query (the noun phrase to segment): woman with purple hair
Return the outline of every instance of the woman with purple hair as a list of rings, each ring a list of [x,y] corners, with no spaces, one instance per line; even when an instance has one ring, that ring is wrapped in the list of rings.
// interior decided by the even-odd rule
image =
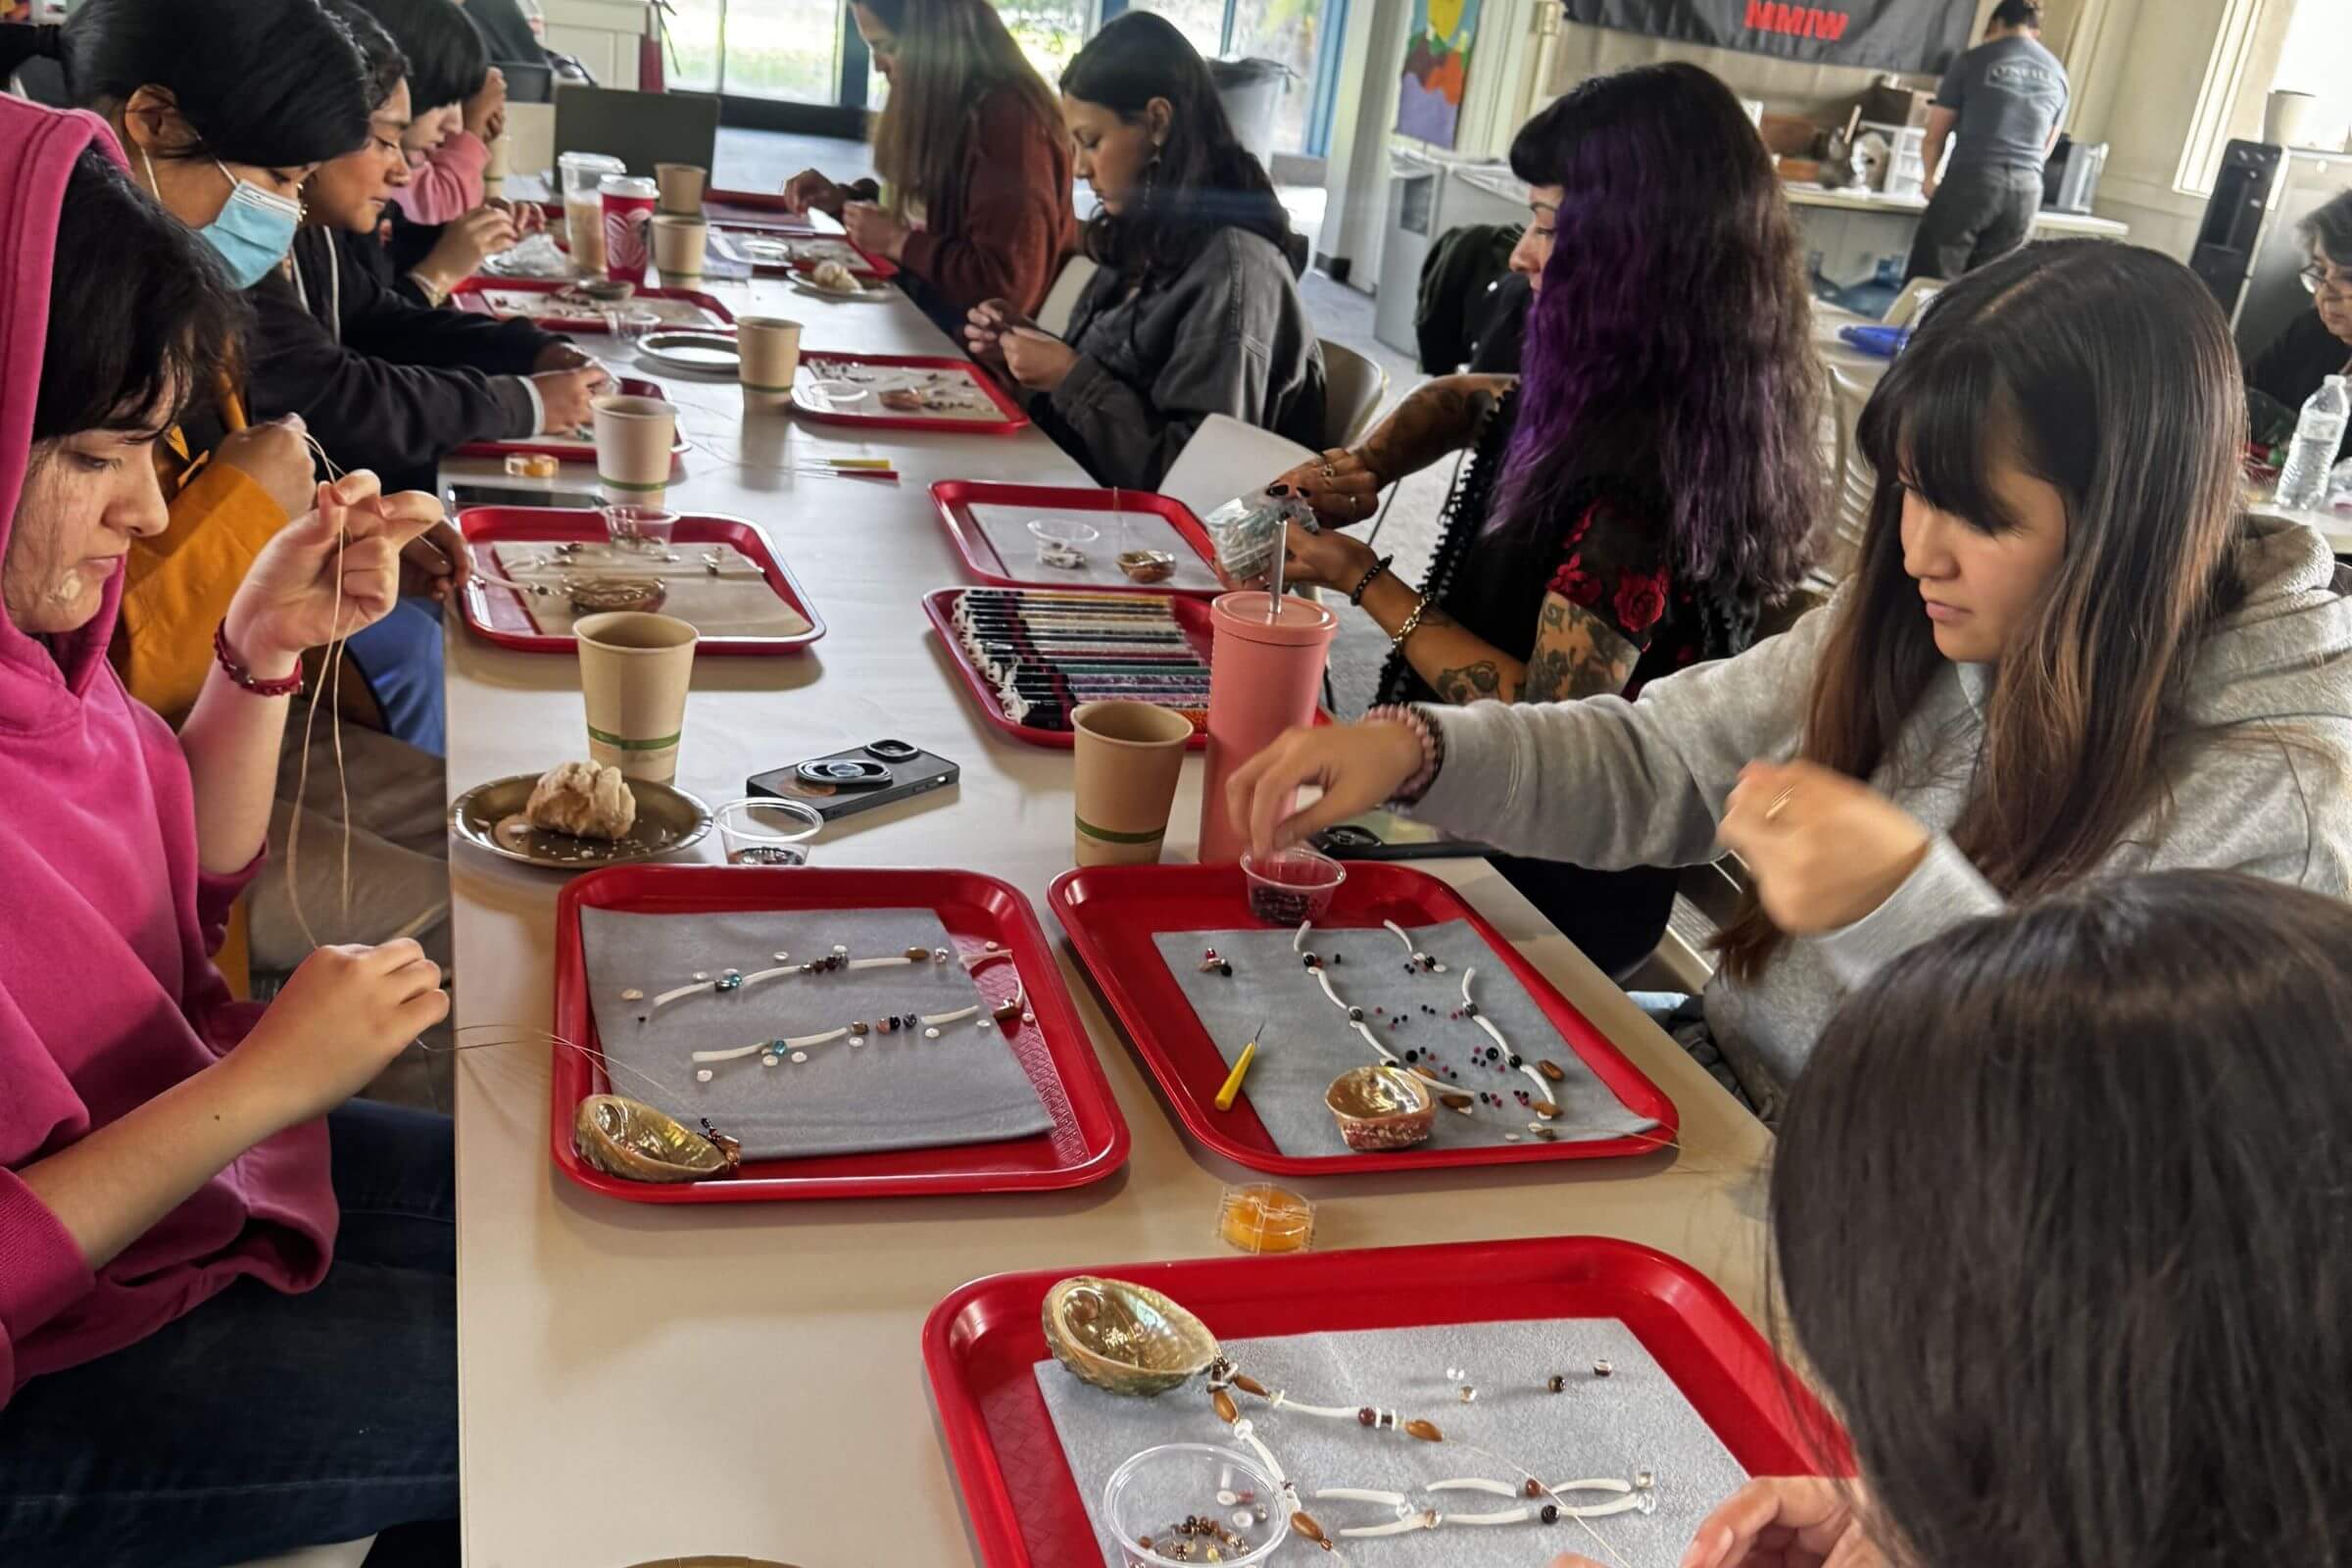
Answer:
[[[1354,451],[1332,451],[1276,481],[1312,504],[1327,529],[1290,533],[1289,580],[1336,588],[1375,620],[1395,646],[1379,701],[1547,703],[1604,693],[1634,696],[1648,679],[1740,652],[1753,640],[1761,607],[1797,582],[1819,499],[1818,386],[1799,239],[1767,153],[1731,90],[1702,69],[1672,63],[1591,79],[1527,122],[1512,144],[1511,168],[1531,188],[1532,219],[1511,261],[1536,289],[1520,377],[1439,377],[1416,390]],[[1654,867],[1608,873],[1505,858],[1504,873],[1604,969],[1623,971],[1654,949],[1672,905],[1674,875]],[[1417,591],[1345,527],[1372,517],[1382,488],[1465,447],[1471,453],[1444,512],[1444,535],[1426,583]]]

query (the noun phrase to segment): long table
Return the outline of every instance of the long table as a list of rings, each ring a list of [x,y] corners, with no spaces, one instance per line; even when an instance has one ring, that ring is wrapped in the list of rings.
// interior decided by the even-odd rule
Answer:
[[[752,1554],[820,1568],[977,1561],[935,1430],[917,1354],[918,1325],[941,1297],[978,1275],[1213,1254],[1216,1195],[1244,1173],[1183,1138],[1064,947],[1061,966],[1134,1136],[1130,1164],[1114,1178],[1062,1195],[657,1207],[606,1200],[561,1178],[548,1157],[548,1048],[530,1043],[466,1052],[456,1070],[461,1401],[466,1551],[471,1568],[611,1568],[692,1552]],[[829,622],[829,635],[804,658],[703,660],[689,701],[679,784],[713,804],[737,797],[750,773],[892,734],[960,761],[960,789],[830,826],[815,847],[818,864],[960,866],[1004,877],[1037,904],[1072,857],[1069,757],[1006,742],[981,722],[957,688],[917,606],[921,592],[959,580],[927,487],[953,477],[1084,484],[1084,474],[1046,438],[906,435],[868,443],[777,416],[745,416],[736,387],[639,370],[665,384],[694,445],[673,508],[745,516],[764,528]],[[1581,1233],[1628,1237],[1691,1260],[1754,1316],[1761,1300],[1760,1129],[1483,861],[1433,863],[1672,1097],[1682,1111],[1681,1150],[1638,1159],[1302,1183],[1321,1205],[1317,1247],[1333,1249]],[[584,756],[584,715],[572,660],[502,652],[452,628],[448,646],[449,791]],[[549,1028],[557,875],[512,864],[453,846],[457,1022]],[[800,318],[811,350],[948,353],[941,335],[907,303],[831,304],[762,281],[715,288],[733,309]],[[906,477],[899,487],[777,471],[805,453],[891,457]],[[1194,759],[1177,803],[1170,857],[1190,858],[1200,782]],[[443,477],[501,484],[496,465],[458,461]],[[565,486],[592,486],[588,469],[566,468]],[[715,838],[685,858],[716,861]]]

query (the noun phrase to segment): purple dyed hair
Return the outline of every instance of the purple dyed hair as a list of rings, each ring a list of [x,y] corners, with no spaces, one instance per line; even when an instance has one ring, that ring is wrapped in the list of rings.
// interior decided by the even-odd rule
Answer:
[[[1706,71],[1679,63],[1634,69],[1589,80],[1527,122],[1511,147],[1512,170],[1531,185],[1562,187],[1555,245],[1528,321],[1520,411],[1495,513],[1498,519],[1542,514],[1597,475],[1624,479],[1665,498],[1671,532],[1670,562],[1678,586],[1750,588],[1770,599],[1801,578],[1822,491],[1819,450],[1820,372],[1812,360],[1810,299],[1797,232],[1767,152],[1732,91]]]

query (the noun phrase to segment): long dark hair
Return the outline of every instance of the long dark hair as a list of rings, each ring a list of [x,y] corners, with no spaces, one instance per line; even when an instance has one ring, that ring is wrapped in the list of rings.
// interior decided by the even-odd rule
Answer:
[[[418,112],[440,109],[471,98],[485,83],[490,66],[488,49],[475,24],[454,0],[356,0],[389,33],[408,60],[412,101]]]
[[[1991,535],[2014,526],[1990,485],[1995,466],[2014,463],[2060,491],[2068,513],[2064,554],[2036,612],[2000,661],[1984,707],[1983,740],[1968,800],[1950,833],[1960,850],[2002,894],[2028,898],[2089,872],[2162,797],[2196,655],[2211,624],[2243,597],[2232,560],[2241,531],[2239,462],[2248,429],[2245,400],[2230,330],[2204,285],[2183,266],[2151,250],[2082,239],[2036,244],[1969,275],[1940,294],[1864,410],[1858,441],[1879,476],[1854,580],[1818,660],[1801,755],[1860,780],[1891,758],[1898,733],[1944,663],[1902,558],[1901,515],[1905,491]],[[1753,978],[1783,940],[1752,896],[1719,944],[1735,976]]]
[[[412,64],[391,34],[357,0],[319,0],[320,4],[347,26],[366,66],[368,98],[370,113],[381,109],[400,85],[412,74]]]
[[[1070,62],[1059,81],[1063,95],[1109,110],[1131,124],[1141,121],[1153,98],[1166,99],[1173,111],[1168,134],[1149,182],[1120,216],[1099,211],[1084,232],[1085,252],[1099,265],[1132,280],[1180,272],[1193,262],[1219,228],[1236,227],[1259,233],[1287,254],[1293,241],[1290,221],[1264,167],[1237,138],[1205,63],[1183,33],[1164,19],[1149,12],[1129,11],[1105,25]]]
[[[81,0],[54,38],[63,62],[69,96],[77,105],[108,108],[125,101],[143,85],[167,90],[200,141],[179,154],[274,169],[327,161],[355,150],[367,142],[370,111],[367,67],[345,24],[309,0]]]
[[[1562,187],[1554,248],[1528,321],[1516,428],[1495,505],[1497,530],[1514,517],[1558,517],[1596,476],[1608,476],[1663,507],[1676,586],[1768,600],[1795,585],[1806,564],[1806,542],[1821,510],[1820,373],[1812,352],[1809,296],[1798,234],[1768,153],[1732,91],[1705,70],[1680,63],[1635,69],[1589,80],[1528,122],[1511,146],[1512,171],[1531,185]],[[1546,552],[1536,575],[1548,575],[1557,537],[1535,542]]]
[[[222,274],[211,247],[139,189],[102,151],[85,147],[69,174],[55,241],[47,329],[30,436],[35,446],[87,430],[142,428],[157,420],[174,422],[193,396],[210,391],[232,354],[246,318],[242,301]]]
[[[2342,1403],[2352,1376],[2352,907],[2305,890],[2227,872],[2178,871],[2100,882],[1945,934],[1894,962],[1835,1015],[1785,1108],[1770,1181],[1779,1293],[1805,1358],[1844,1417],[1888,1556],[1922,1568],[2081,1568],[2087,1563],[2204,1568],[2352,1562],[2352,1441]]]
[[[991,0],[861,0],[899,40],[898,64],[889,101],[874,129],[874,159],[896,215],[904,219],[918,202],[932,223],[944,220],[941,207],[959,181],[975,110],[995,92],[1010,90],[1052,138],[1066,137],[1053,92],[1027,58]]]

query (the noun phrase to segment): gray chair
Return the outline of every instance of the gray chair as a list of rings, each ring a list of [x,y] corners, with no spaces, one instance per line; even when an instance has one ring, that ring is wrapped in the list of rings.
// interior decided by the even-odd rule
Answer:
[[[1326,368],[1326,411],[1323,437],[1326,450],[1350,446],[1366,432],[1386,394],[1389,381],[1387,370],[1366,355],[1327,339],[1320,343]]]

